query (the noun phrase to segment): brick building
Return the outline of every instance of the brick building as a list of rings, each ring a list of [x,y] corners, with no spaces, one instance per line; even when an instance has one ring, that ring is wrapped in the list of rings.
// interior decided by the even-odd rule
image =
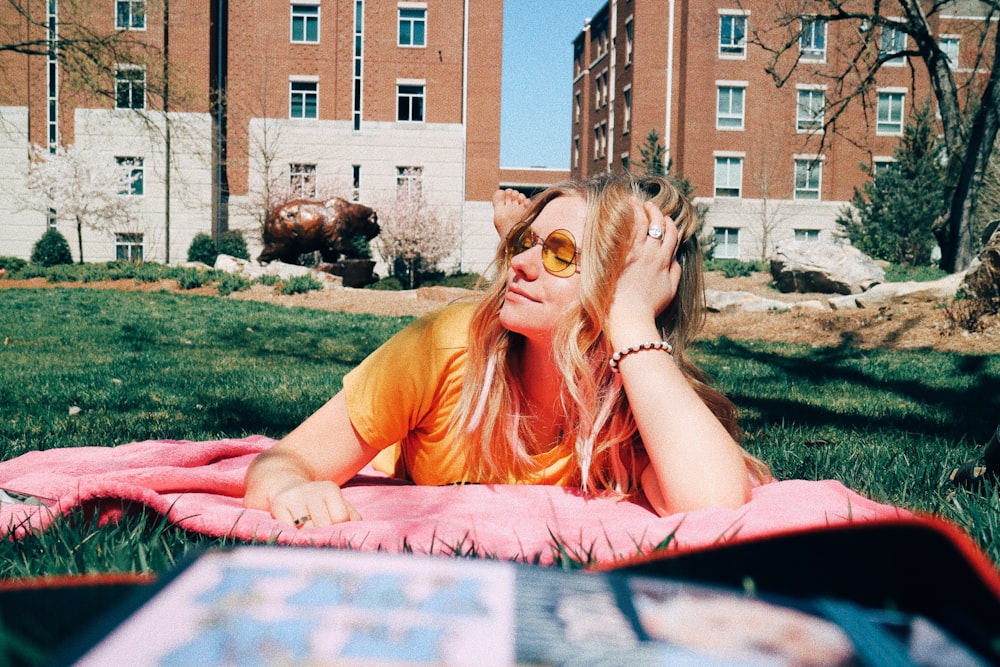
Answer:
[[[747,38],[755,28],[766,29],[777,24],[774,4],[765,0],[610,0],[587,23],[574,42],[572,173],[576,177],[634,166],[642,160],[640,151],[652,129],[660,135],[672,173],[690,180],[696,200],[708,206],[705,227],[716,257],[762,259],[785,239],[833,239],[836,215],[867,176],[859,165],[879,166],[891,160],[910,110],[932,98],[923,62],[898,56],[882,67],[865,106],[854,104],[837,120],[836,133],[825,127],[826,105],[837,96],[832,75],[845,69],[845,57],[863,36],[855,22],[795,21],[791,27],[795,47],[783,57],[800,59],[798,68],[783,86],[777,87],[765,68],[771,56]],[[936,18],[938,37],[958,79],[969,76],[984,12],[977,2],[955,2]],[[883,27],[868,38],[883,55],[907,49],[906,34]],[[882,14],[892,17],[892,9],[885,7]]]
[[[17,15],[6,3],[0,10],[0,39],[9,44],[31,39],[72,38],[82,25],[93,34],[115,36],[114,50],[101,56],[114,61],[99,78],[85,85],[53,59],[5,52],[0,57],[0,255],[26,256],[49,223],[44,213],[20,210],[15,193],[28,166],[28,147],[77,146],[104,160],[130,165],[137,180],[128,196],[137,197],[141,219],[133,229],[83,229],[84,258],[91,262],[127,258],[181,262],[195,233],[243,229],[253,253],[259,245],[260,220],[269,200],[299,194],[310,197],[336,194],[374,205],[403,187],[420,187],[432,205],[462,221],[455,268],[481,270],[496,250],[490,198],[500,181],[499,152],[502,0],[354,0],[348,1],[288,0],[96,0],[92,3],[28,0],[29,16]],[[75,225],[56,223],[67,238],[76,239]]]

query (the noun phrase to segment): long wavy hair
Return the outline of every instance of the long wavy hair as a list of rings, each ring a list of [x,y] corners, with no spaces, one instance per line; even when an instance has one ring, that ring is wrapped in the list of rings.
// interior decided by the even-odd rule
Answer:
[[[607,364],[614,351],[604,333],[617,281],[625,265],[634,223],[633,199],[654,202],[679,228],[677,258],[683,272],[675,298],[655,320],[662,336],[672,344],[674,359],[696,392],[738,442],[741,436],[733,403],[706,383],[703,373],[691,362],[685,351],[704,321],[705,312],[702,258],[697,236],[699,222],[692,203],[664,177],[603,176],[591,179],[564,181],[533,197],[519,225],[530,224],[548,203],[559,197],[578,197],[586,201],[586,215],[581,248],[581,285],[579,299],[558,325],[554,338],[554,357],[561,375],[562,441],[573,443],[580,487],[629,495],[638,488],[640,467],[647,459],[620,379]],[[529,381],[517,373],[524,337],[501,326],[498,316],[506,294],[507,258],[502,243],[491,267],[497,275],[472,317],[467,368],[456,420],[467,454],[468,480],[503,483],[529,476],[536,469],[532,461],[532,417],[524,412],[523,382]],[[768,473],[765,465],[745,452],[750,470],[763,479]]]

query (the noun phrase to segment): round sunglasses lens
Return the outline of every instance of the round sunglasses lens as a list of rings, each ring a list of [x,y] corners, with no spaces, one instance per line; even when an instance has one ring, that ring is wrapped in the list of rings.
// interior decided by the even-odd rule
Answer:
[[[549,235],[543,246],[543,262],[549,272],[557,276],[564,277],[570,275],[575,272],[575,264],[576,248],[574,239],[566,232],[558,230]]]

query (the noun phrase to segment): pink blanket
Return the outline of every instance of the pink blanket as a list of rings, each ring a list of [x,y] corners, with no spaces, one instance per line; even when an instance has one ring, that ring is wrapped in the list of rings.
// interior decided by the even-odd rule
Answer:
[[[478,486],[425,487],[403,484],[366,469],[345,488],[345,495],[361,513],[365,520],[331,527],[298,529],[272,519],[268,513],[242,507],[244,472],[255,455],[275,442],[261,435],[214,441],[147,441],[112,447],[67,448],[28,453],[0,464],[0,489],[40,497],[45,505],[0,504],[0,529],[16,537],[45,528],[56,516],[82,504],[94,504],[112,521],[122,504],[101,501],[118,499],[143,503],[185,529],[214,536],[273,541],[284,544],[335,546],[359,549],[448,554],[473,550],[481,555],[549,563],[562,553],[603,561],[632,556],[670,540],[670,548],[684,550],[791,531],[879,519],[909,518],[908,511],[870,501],[835,481],[790,480],[766,484],[754,490],[751,502],[738,509],[712,508],[661,518],[640,504],[603,498],[587,498],[570,489],[541,486]]]

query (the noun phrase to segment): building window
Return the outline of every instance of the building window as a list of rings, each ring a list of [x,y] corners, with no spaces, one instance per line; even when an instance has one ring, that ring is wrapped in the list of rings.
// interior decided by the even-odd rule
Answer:
[[[630,161],[628,152],[621,155],[621,165],[623,173],[629,173]]]
[[[599,136],[598,148],[599,152],[598,157],[602,158],[606,157],[607,153],[608,138],[606,122],[602,122],[598,128]]]
[[[744,99],[745,89],[741,86],[720,85],[717,89],[717,121],[716,125],[718,129],[731,129],[742,130],[744,126]]]
[[[734,58],[746,58],[746,39],[747,19],[746,15],[721,14],[720,19],[719,56]]]
[[[799,89],[797,95],[796,127],[797,131],[816,131],[822,129],[825,119],[825,92],[820,89]]]
[[[424,122],[424,113],[425,91],[424,85],[410,84],[397,84],[397,120],[409,122]]]
[[[116,29],[123,30],[144,30],[146,27],[146,0],[116,0]]]
[[[960,38],[956,36],[942,36],[940,39],[940,48],[947,58],[950,69],[958,69],[959,65],[959,56]]]
[[[813,18],[803,20],[802,27],[802,32],[799,39],[801,57],[804,59],[825,61],[826,57],[827,20],[823,19]]]
[[[426,8],[419,8],[399,7],[398,12],[398,45],[408,47],[426,47]]]
[[[115,72],[115,97],[117,109],[145,109],[146,72],[144,67],[135,65],[117,65]]]
[[[363,85],[362,87],[363,62],[363,32],[364,4],[363,0],[355,0],[354,6],[353,55],[352,124],[354,132],[360,131],[362,119]]]
[[[903,129],[904,92],[878,92],[876,135],[902,135]]]
[[[624,116],[623,121],[623,135],[629,134],[631,129],[632,105],[632,92],[631,87],[626,87],[623,91],[623,112]]]
[[[873,159],[871,176],[877,178],[888,170],[896,167],[896,162],[894,158],[890,157],[877,157]]]
[[[807,159],[795,159],[795,177],[794,198],[801,200],[816,200],[820,199],[820,192],[822,165],[820,161],[814,158]]]
[[[115,252],[116,260],[123,261],[131,261],[135,262],[143,260],[143,233],[115,233]]]
[[[574,97],[574,114],[575,122],[577,123],[581,122],[582,114],[582,97],[581,92],[577,91]]]
[[[715,156],[714,197],[741,197],[742,169],[742,157]]]
[[[360,197],[361,166],[362,165],[355,164],[352,167],[352,199],[355,201],[359,201]]]
[[[291,4],[291,41],[295,43],[319,43],[319,37],[320,9],[319,5],[303,4]]]
[[[631,65],[634,46],[634,30],[633,21],[631,18],[625,22],[625,66]]]
[[[885,65],[901,66],[905,64],[905,55],[894,56],[904,52],[906,48],[907,36],[905,32],[890,26],[883,26],[880,37],[879,54],[881,58],[885,59]]]
[[[142,157],[119,157],[115,158],[117,164],[122,173],[128,175],[129,179],[128,184],[117,193],[120,195],[128,195],[141,196],[144,192],[144,161]]]
[[[314,119],[318,117],[318,82],[314,81],[293,81],[290,82],[290,118],[310,119]]]
[[[290,180],[289,185],[292,196],[305,199],[310,199],[316,197],[316,164],[291,163],[289,167]]]
[[[423,167],[413,166],[397,166],[396,192],[397,197],[414,196],[420,196],[422,192],[422,179]]]
[[[811,242],[820,242],[820,230],[812,229],[794,229],[794,241]]]
[[[714,238],[713,257],[720,259],[739,259],[739,229],[726,227],[714,227]]]
[[[573,140],[573,147],[572,164],[573,168],[578,168],[580,163],[580,139],[577,135]]]
[[[608,104],[610,92],[609,73],[607,69],[602,73],[601,77],[603,80],[602,93],[601,106],[605,106]]]

